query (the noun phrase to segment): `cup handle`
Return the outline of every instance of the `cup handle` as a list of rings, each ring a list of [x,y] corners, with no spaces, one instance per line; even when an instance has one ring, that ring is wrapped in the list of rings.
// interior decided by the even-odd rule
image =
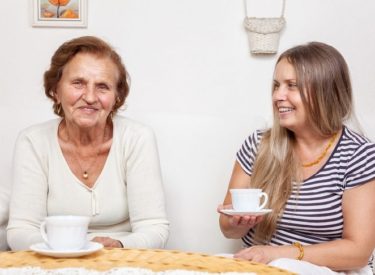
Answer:
[[[262,205],[259,206],[258,210],[260,210],[264,208],[268,201],[268,197],[267,193],[263,192],[260,194],[260,197],[264,196],[262,197],[264,197],[264,201],[263,201]]]
[[[40,226],[40,231],[42,238],[46,244],[48,244],[48,240],[46,232],[46,223],[47,222],[43,221]]]

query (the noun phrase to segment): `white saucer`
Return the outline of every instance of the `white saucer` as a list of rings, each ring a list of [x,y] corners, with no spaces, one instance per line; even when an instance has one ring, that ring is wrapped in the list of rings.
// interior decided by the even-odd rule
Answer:
[[[273,209],[263,209],[256,211],[236,211],[233,209],[223,209],[219,211],[223,213],[223,214],[230,215],[237,215],[242,216],[246,215],[255,216],[259,216],[267,214],[273,211],[271,210]]]
[[[60,251],[51,249],[44,243],[39,243],[31,245],[30,248],[33,251],[42,255],[44,255],[59,258],[67,258],[78,257],[90,254],[95,252],[103,248],[103,246],[101,243],[93,242],[89,242],[83,249],[77,250]]]

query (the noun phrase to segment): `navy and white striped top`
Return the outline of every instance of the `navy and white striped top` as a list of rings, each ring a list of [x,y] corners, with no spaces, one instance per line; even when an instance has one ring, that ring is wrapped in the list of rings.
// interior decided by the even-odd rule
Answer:
[[[340,139],[329,158],[322,168],[315,174],[303,181],[300,187],[298,197],[296,188],[293,190],[291,195],[286,204],[285,209],[277,224],[276,230],[270,242],[271,245],[285,245],[297,241],[305,245],[324,242],[341,238],[343,231],[342,197],[345,190],[368,182],[375,179],[375,144],[364,137],[354,132],[346,127],[344,127]],[[237,160],[248,175],[252,174],[253,163],[257,153],[257,150],[264,132],[260,131],[256,131],[246,139],[237,154]],[[245,245],[249,246],[253,245],[253,230],[251,230],[242,238]]]

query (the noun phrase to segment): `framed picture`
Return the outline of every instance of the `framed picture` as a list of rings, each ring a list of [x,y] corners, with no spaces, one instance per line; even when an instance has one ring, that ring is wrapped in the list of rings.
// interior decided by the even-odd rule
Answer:
[[[87,0],[33,0],[33,15],[32,27],[66,27],[83,28],[87,27]]]

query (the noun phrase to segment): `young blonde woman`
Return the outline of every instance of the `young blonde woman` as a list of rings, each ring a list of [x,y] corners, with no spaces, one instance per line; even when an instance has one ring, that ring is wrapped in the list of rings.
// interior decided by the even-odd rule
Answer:
[[[275,66],[272,97],[274,116],[273,126],[269,129],[256,131],[247,138],[238,152],[232,175],[224,202],[218,209],[231,208],[230,188],[261,188],[269,195],[268,208],[272,209],[272,213],[262,216],[232,216],[220,214],[220,226],[223,233],[227,238],[242,238],[246,248],[236,253],[234,257],[275,265],[302,274],[372,274],[370,265],[372,252],[375,246],[375,144],[349,128],[344,124],[353,114],[352,91],[347,64],[341,54],[334,47],[318,42],[313,42],[289,49],[280,56]]]

